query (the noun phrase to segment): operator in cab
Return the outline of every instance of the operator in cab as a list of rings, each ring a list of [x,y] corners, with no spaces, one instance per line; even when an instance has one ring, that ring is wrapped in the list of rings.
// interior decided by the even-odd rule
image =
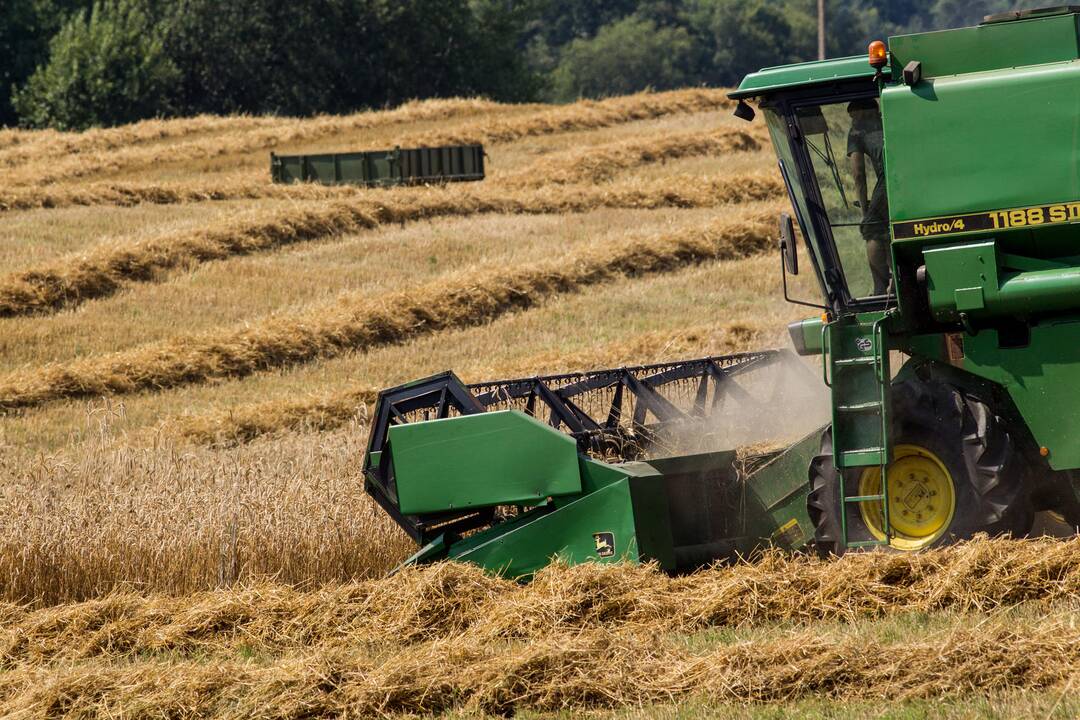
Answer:
[[[883,146],[883,127],[877,101],[873,99],[864,99],[851,102],[847,109],[852,122],[848,137],[847,153],[862,215],[860,230],[866,245],[867,256],[873,282],[873,295],[891,294],[889,216],[884,175]],[[872,192],[868,192],[866,161],[871,163],[876,179]]]

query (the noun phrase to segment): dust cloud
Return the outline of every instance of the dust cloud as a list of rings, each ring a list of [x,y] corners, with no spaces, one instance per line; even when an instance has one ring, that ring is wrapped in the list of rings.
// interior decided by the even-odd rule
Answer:
[[[804,359],[785,351],[779,361],[732,376],[731,383],[707,418],[689,421],[670,428],[662,454],[669,455],[785,445],[798,440],[830,421],[829,393],[822,380],[818,358]]]

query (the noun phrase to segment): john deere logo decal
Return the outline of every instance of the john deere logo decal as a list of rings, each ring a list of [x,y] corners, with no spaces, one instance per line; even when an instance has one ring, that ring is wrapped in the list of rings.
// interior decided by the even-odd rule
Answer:
[[[613,532],[599,532],[593,534],[595,544],[595,548],[597,556],[602,558],[611,557],[615,554],[615,540]]]

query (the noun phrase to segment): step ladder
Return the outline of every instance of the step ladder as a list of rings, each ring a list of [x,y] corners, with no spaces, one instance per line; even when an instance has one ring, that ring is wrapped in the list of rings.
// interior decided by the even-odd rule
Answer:
[[[886,316],[881,316],[867,323],[851,317],[825,324],[822,329],[823,371],[825,384],[831,389],[834,464],[839,474],[842,539],[845,547],[852,548],[888,545],[892,539],[889,515],[887,466],[892,452],[889,437],[889,412],[891,373],[889,367],[889,355],[884,323]],[[880,504],[885,537],[851,541],[848,533],[847,506],[852,503],[876,502]],[[881,484],[879,493],[864,495],[849,495],[845,480],[845,468],[880,467]]]

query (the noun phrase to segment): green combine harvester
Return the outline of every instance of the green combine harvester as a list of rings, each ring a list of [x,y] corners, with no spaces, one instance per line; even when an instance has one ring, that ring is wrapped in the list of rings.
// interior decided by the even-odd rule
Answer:
[[[913,551],[969,538],[977,533],[1027,535],[1037,512],[1047,511],[1074,528],[1080,523],[1076,470],[1080,469],[1080,6],[991,15],[976,27],[908,35],[871,43],[868,56],[767,68],[748,76],[732,95],[741,119],[764,115],[794,211],[780,215],[781,276],[799,272],[794,226],[797,222],[822,295],[791,300],[818,309],[816,316],[789,327],[797,353],[822,356],[821,378],[790,353],[775,351],[465,386],[451,372],[382,392],[364,467],[366,489],[422,547],[409,563],[458,558],[508,576],[525,577],[558,557],[568,562],[654,561],[668,571],[682,571],[772,546],[830,554],[873,548]],[[768,398],[769,375],[779,367],[810,390],[825,383],[832,422],[785,448],[737,454],[737,430],[764,413],[784,414],[790,395]]]

